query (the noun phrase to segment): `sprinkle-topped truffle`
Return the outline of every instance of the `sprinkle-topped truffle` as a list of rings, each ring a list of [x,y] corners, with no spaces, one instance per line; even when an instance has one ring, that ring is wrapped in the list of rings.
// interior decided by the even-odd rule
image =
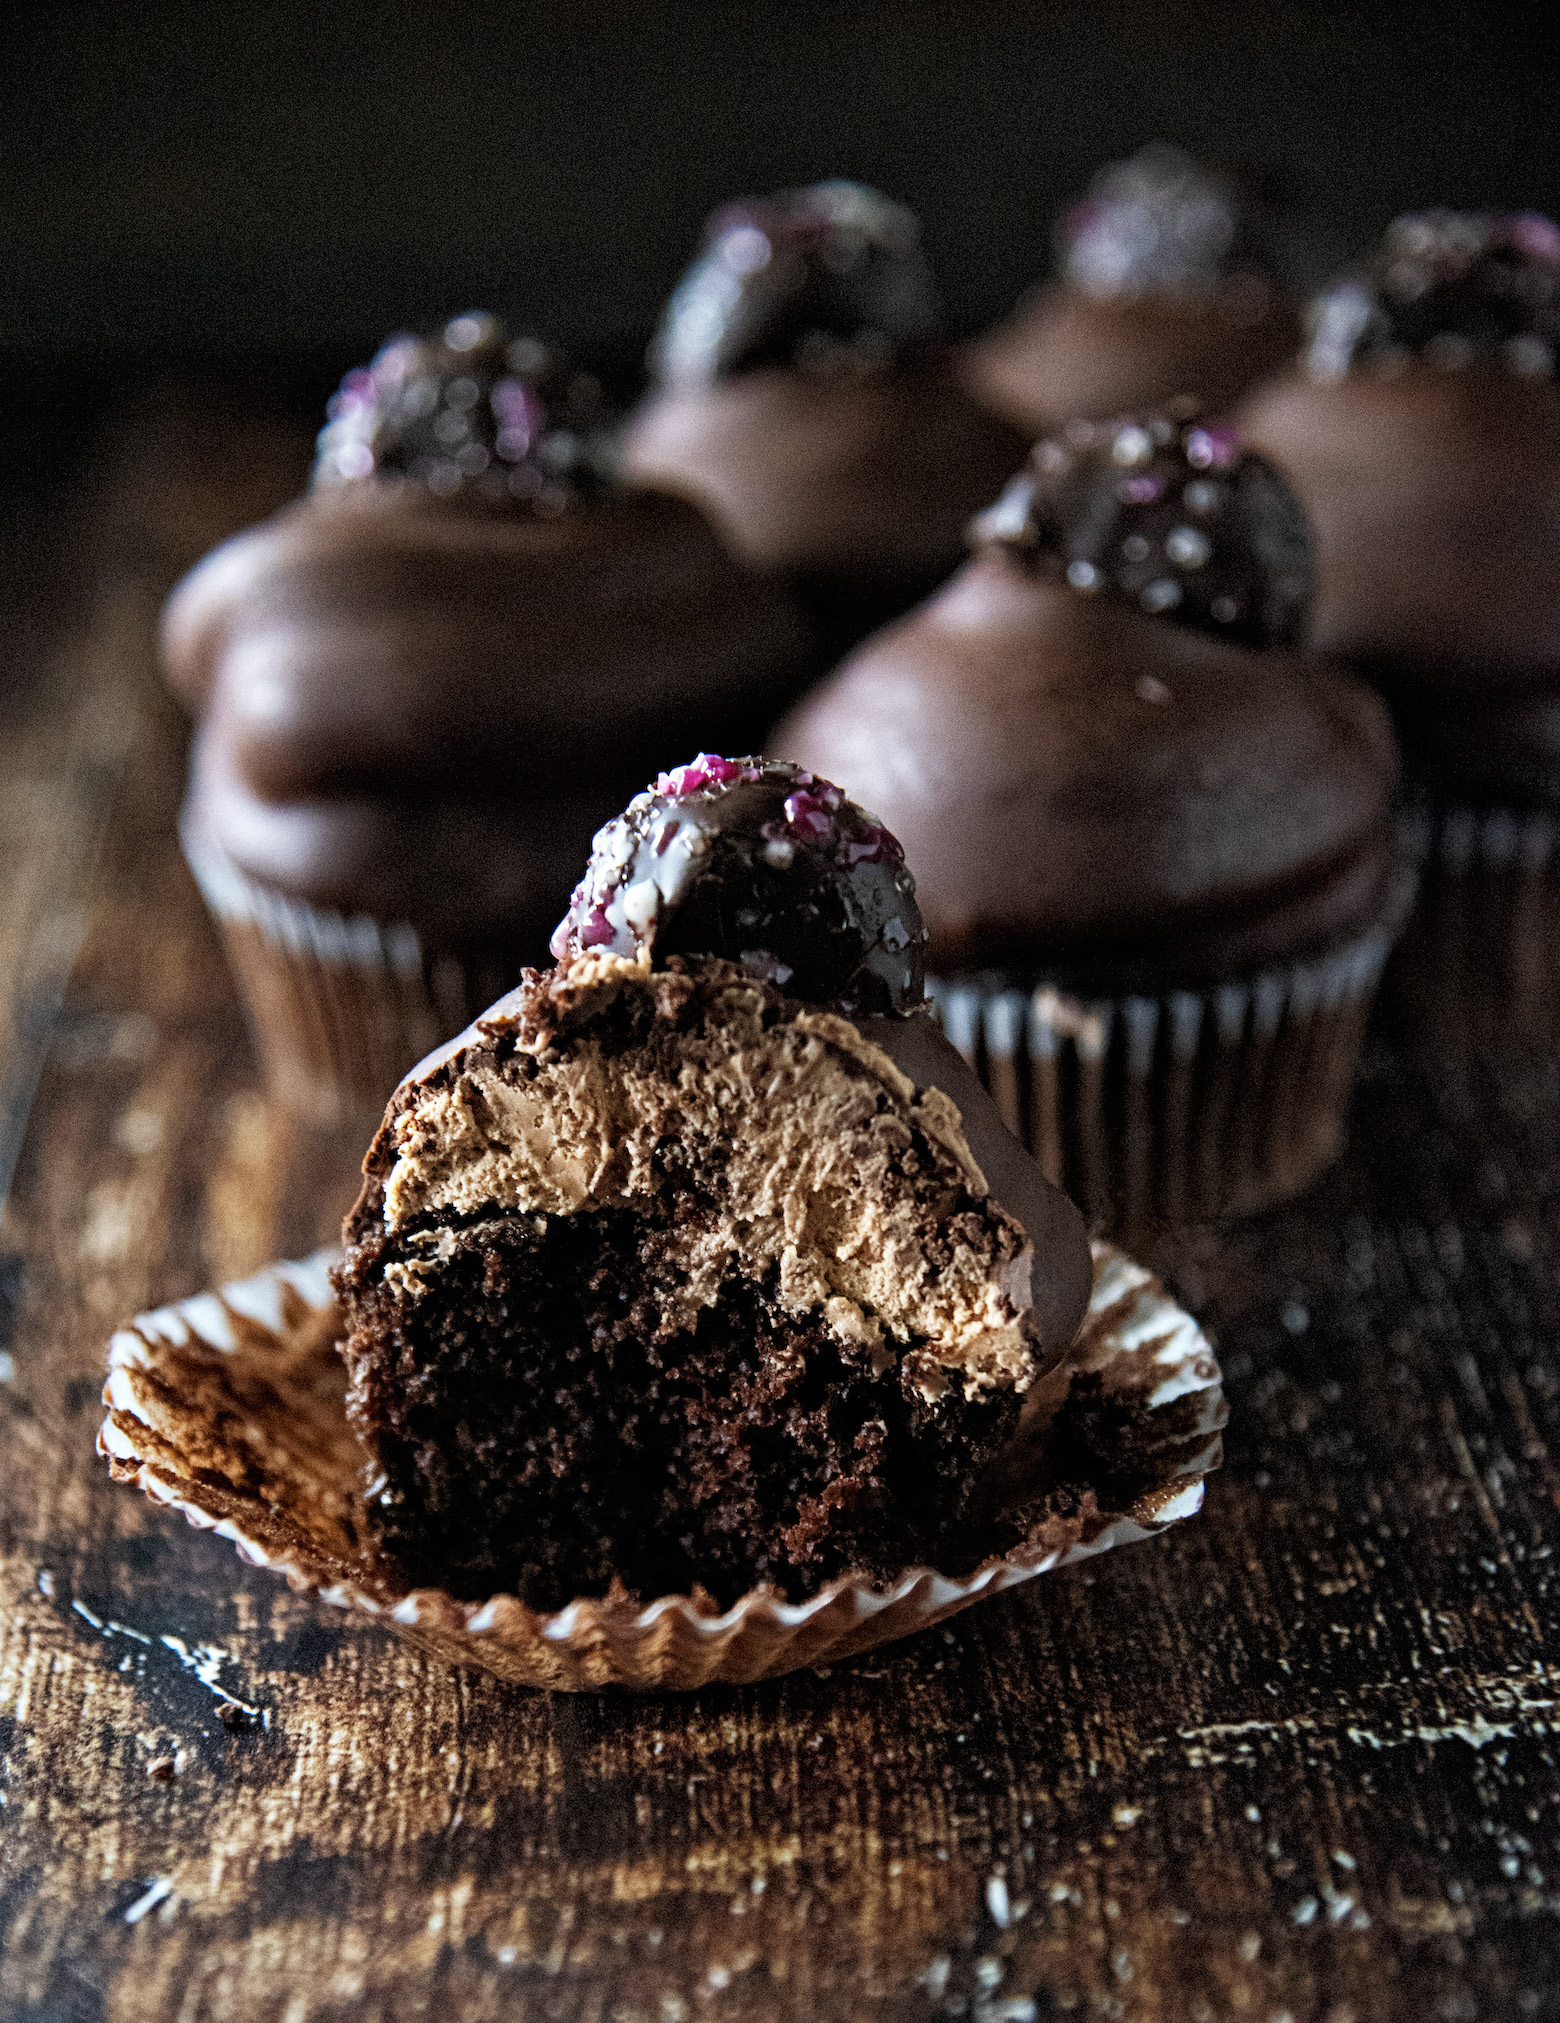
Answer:
[[[648,950],[657,968],[671,955],[728,959],[794,997],[857,1014],[907,1013],[923,1002],[923,949],[926,933],[900,845],[890,833],[832,784],[797,766],[701,754],[691,763],[663,775],[596,835],[590,863],[551,944],[560,962],[594,949],[631,957]]]
[[[1311,543],[1303,510],[1284,478],[1267,459],[1240,446],[1232,431],[1177,412],[1096,423],[1078,421],[1037,446],[1026,469],[972,528],[976,544],[999,543],[1034,569],[1065,581],[1080,594],[1128,598],[1141,608],[1249,645],[1288,644],[1298,637],[1312,589]]]
[[[370,364],[348,374],[326,410],[330,418],[319,439],[313,482],[316,489],[347,485],[378,476],[402,477],[441,495],[523,504],[541,513],[556,512],[610,482],[610,459],[597,382],[587,374],[569,372],[547,347],[533,338],[508,339],[498,318],[475,311],[454,317],[436,337],[398,336],[387,342]]]
[[[1128,160],[1109,165],[1095,177],[1086,196],[1064,214],[1057,228],[1057,248],[1064,279],[1085,293],[1104,298],[1151,293],[1195,294],[1211,292],[1239,274],[1256,279],[1249,220],[1235,186],[1173,145],[1153,143]]]
[[[1316,379],[1338,378],[1358,365],[1391,366],[1414,356],[1451,368],[1490,358],[1528,376],[1553,375],[1560,355],[1560,227],[1541,214],[1478,214],[1439,210],[1400,217],[1391,224],[1367,269],[1333,283],[1311,304],[1308,369]]]
[[[652,368],[664,385],[698,384],[762,366],[785,365],[824,372],[875,371],[940,333],[941,315],[937,292],[921,247],[919,223],[911,212],[868,187],[848,181],[830,181],[760,199],[743,199],[717,211],[708,225],[705,250],[675,290],[651,354]]]

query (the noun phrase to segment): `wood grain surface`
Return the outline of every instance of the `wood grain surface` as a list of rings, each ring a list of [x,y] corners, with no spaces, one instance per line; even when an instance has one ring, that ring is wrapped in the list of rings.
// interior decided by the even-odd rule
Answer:
[[[1373,1042],[1345,1163],[1298,1206],[1241,1227],[1187,1237],[1159,1260],[1221,1348],[1232,1410],[1225,1465],[1198,1520],[827,1674],[665,1700],[549,1696],[450,1669],[241,1565],[230,1549],[114,1488],[92,1450],[106,1336],[122,1317],[328,1239],[351,1193],[358,1146],[308,1138],[265,1103],[219,948],[173,842],[183,732],[156,692],[149,655],[158,596],[182,561],[297,483],[297,444],[275,440],[216,476],[172,409],[151,410],[98,478],[46,668],[0,721],[0,1085],[21,1134],[0,1243],[0,2016],[10,2023],[556,2019],[647,2023],[716,2019],[1108,2017],[1126,2023],[1417,2023],[1560,2017],[1560,1645],[1555,1638],[1560,1426],[1560,1067],[1517,1051],[1430,1065]]]

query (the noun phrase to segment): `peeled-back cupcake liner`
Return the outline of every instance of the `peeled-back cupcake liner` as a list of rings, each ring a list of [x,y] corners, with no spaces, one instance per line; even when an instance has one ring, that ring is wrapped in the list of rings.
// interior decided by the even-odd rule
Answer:
[[[257,1041],[268,1086],[284,1107],[318,1125],[372,1130],[396,1085],[411,1067],[515,984],[525,956],[489,947],[480,953],[429,951],[413,927],[312,906],[251,878],[185,825],[180,826],[183,852],[209,909],[220,924]]]
[[[1296,1194],[1337,1157],[1367,1019],[1390,951],[1412,903],[1416,876],[1404,866],[1375,924],[1342,947],[1302,963],[1202,990],[1084,999],[1046,981],[1021,989],[1001,977],[987,975],[928,981],[947,1036],[990,1089],[1005,1121],[1053,1180],[1071,1194],[1094,1225],[1121,1234],[1253,1213]]]
[[[1404,846],[1421,873],[1420,898],[1389,969],[1384,997],[1387,1014],[1413,1039],[1438,1050],[1464,1050],[1504,1038],[1560,1050],[1560,817],[1550,811],[1453,805],[1415,807],[1403,819]]]
[[[755,1680],[846,1657],[918,1631],[978,1601],[1110,1548],[1150,1537],[1201,1508],[1206,1474],[1219,1465],[1226,1412],[1218,1366],[1202,1332],[1148,1273],[1111,1245],[1097,1242],[1092,1303],[1068,1362],[1031,1393],[1010,1470],[1015,1507],[1049,1489],[1052,1513],[1035,1518],[1019,1545],[957,1576],[917,1565],[884,1587],[859,1574],[838,1577],[796,1604],[760,1587],[722,1611],[705,1595],[581,1597],[557,1612],[535,1612],[510,1594],[465,1601],[439,1589],[409,1589],[361,1525],[364,1455],[346,1421],[340,1321],[328,1274],[337,1252],[267,1267],[250,1279],[141,1316],[112,1338],[98,1447],[116,1477],[235,1543],[243,1559],[284,1574],[293,1588],[370,1617],[433,1654],[536,1687],[662,1691]]]

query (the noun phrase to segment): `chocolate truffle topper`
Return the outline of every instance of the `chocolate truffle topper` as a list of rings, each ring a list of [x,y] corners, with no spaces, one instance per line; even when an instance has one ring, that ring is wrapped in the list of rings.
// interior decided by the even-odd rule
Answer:
[[[1240,279],[1262,291],[1256,215],[1235,184],[1172,144],[1156,141],[1129,159],[1109,164],[1094,177],[1086,195],[1061,216],[1055,234],[1059,268],[1066,282],[1092,296],[1107,298],[1155,293],[1193,295],[1221,289]]]
[[[924,927],[901,847],[890,833],[832,784],[797,766],[704,754],[660,778],[598,833],[586,872],[551,943],[560,963],[597,948],[622,957],[650,953],[658,967],[672,954],[729,960],[790,994],[852,1013],[907,1013],[923,1002]]]
[[[1189,403],[1162,414],[1074,424],[1036,446],[1029,465],[971,529],[975,544],[999,543],[1028,566],[1065,582],[1078,593],[1128,599],[1141,608],[1249,645],[1291,644],[1299,637],[1312,590],[1311,543],[1303,510],[1284,478],[1266,458],[1241,446],[1233,431],[1200,420]]]
[[[651,353],[652,370],[664,385],[700,384],[740,371],[778,364],[822,371],[870,371],[941,335],[942,312],[914,213],[862,184],[838,180],[727,204],[710,219],[704,251],[675,290]]]
[[[1554,376],[1560,356],[1560,227],[1539,213],[1477,214],[1442,209],[1398,217],[1362,271],[1341,277],[1317,296],[1309,309],[1310,342],[1305,365],[1315,379],[1335,379],[1360,366],[1389,370],[1415,357],[1453,368],[1486,359],[1527,377]]]
[[[436,336],[394,336],[367,365],[349,372],[327,407],[328,423],[320,435],[312,484],[321,490],[379,478],[405,478],[440,496],[525,506],[552,514],[612,483],[614,446],[604,420],[600,384],[590,375],[570,370],[555,352],[534,337],[509,338],[500,320],[484,311],[453,316]]]

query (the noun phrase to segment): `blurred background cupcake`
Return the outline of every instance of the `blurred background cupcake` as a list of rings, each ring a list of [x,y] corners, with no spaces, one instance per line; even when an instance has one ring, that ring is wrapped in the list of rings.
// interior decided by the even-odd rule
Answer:
[[[405,1069],[514,981],[523,963],[541,961],[593,832],[646,774],[709,742],[744,748],[809,667],[810,635],[780,591],[734,562],[700,512],[684,500],[621,488],[595,382],[567,371],[534,339],[509,340],[492,316],[457,316],[433,339],[396,338],[333,399],[309,494],[207,557],[170,599],[162,635],[168,679],[199,720],[181,829],[187,858],[226,934],[275,1092],[291,1107],[323,1122],[373,1115]]]
[[[913,213],[858,183],[833,181],[728,205],[710,219],[704,251],[674,292],[650,357],[654,385],[626,431],[624,468],[632,479],[682,493],[705,504],[745,561],[798,589],[838,645],[915,603],[960,563],[965,523],[1021,463],[1029,438],[975,404],[954,371],[939,298]]]
[[[1409,774],[1412,837],[1427,870],[1420,908],[1395,968],[1394,1000],[1424,1036],[1450,1043],[1506,1031],[1550,1044],[1560,1041],[1560,384],[1560,230],[1545,217],[1432,211],[1396,219],[1368,263],[1321,292],[1311,309],[1311,342],[1301,366],[1253,394],[1240,417],[1249,436],[1283,464],[1308,507],[1316,532],[1318,587],[1311,637],[1317,649],[1344,658],[1381,688],[1395,714]]]
[[[1401,863],[1391,815],[1398,763],[1386,709],[1365,685],[1294,652],[1310,589],[1310,542],[1300,506],[1276,470],[1220,430],[1161,415],[1072,427],[1040,445],[1027,472],[979,523],[976,555],[933,600],[866,643],[775,732],[773,748],[837,780],[897,833],[914,863],[945,1027],[990,1086],[1008,1123],[1099,1224],[1128,1229],[1250,1211],[1298,1190],[1337,1154],[1366,1013],[1413,880]]]
[[[1027,295],[1010,318],[962,354],[969,383],[993,410],[1033,435],[1075,416],[1100,417],[1157,405],[1188,392],[1215,411],[1291,356],[1301,341],[1299,303],[1275,272],[1260,209],[1237,185],[1171,144],[1155,143],[1099,172],[1084,198],[1064,212],[1055,230],[1058,278]]]

